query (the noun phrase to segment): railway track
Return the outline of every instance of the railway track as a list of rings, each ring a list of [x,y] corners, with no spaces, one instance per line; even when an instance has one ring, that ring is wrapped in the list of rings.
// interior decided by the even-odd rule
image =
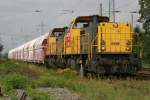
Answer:
[[[124,79],[122,80],[126,79],[125,80],[129,78],[137,80],[150,80],[150,68],[144,68],[142,69],[135,74],[133,75],[128,75],[130,74],[126,75],[128,74],[121,75],[115,74],[111,75],[113,74],[108,75],[104,75],[97,77],[98,76],[94,74],[94,75],[90,73],[85,77],[92,78],[99,78],[97,79],[101,78],[104,79],[102,78],[116,79]]]
[[[143,68],[142,70],[138,71],[137,75],[136,73],[136,78],[139,79],[146,80],[150,80],[150,68]]]

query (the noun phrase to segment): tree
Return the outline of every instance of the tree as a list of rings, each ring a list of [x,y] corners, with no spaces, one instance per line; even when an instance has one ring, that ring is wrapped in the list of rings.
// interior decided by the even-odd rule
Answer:
[[[141,0],[139,1],[140,7],[141,18],[144,20],[150,19],[150,0]]]
[[[144,53],[143,51],[144,55],[144,61],[148,62],[149,64],[150,62],[150,51],[149,53],[150,49],[150,45],[149,47],[150,41],[150,0],[139,0],[140,8],[141,20],[143,23],[143,27],[145,30],[145,31],[142,35],[143,47]],[[135,30],[138,31],[138,29]]]
[[[3,46],[0,42],[0,54],[3,50]]]
[[[142,33],[142,29],[141,31],[140,26],[137,25],[134,29],[134,32],[138,33]]]
[[[150,0],[139,0],[140,8],[141,19],[144,23],[143,24],[143,28],[145,29],[146,33],[149,33],[150,31]]]

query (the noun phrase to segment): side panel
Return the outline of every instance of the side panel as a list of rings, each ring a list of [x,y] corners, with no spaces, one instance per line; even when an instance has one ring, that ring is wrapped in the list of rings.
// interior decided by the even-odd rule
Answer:
[[[109,53],[128,53],[132,52],[132,37],[131,26],[129,24],[125,23],[101,23],[98,28],[98,52]]]
[[[29,52],[28,61],[31,62],[33,61],[34,52],[33,49],[29,49]]]
[[[56,55],[56,37],[49,37],[48,42],[48,46],[46,51],[46,55]]]
[[[43,48],[37,48],[35,51],[35,61],[38,62],[44,62],[44,52]]]
[[[92,38],[88,33],[86,34],[81,35],[81,36],[80,40],[81,38],[80,42],[81,46],[80,47],[81,54],[89,54],[91,51],[91,38]]]
[[[64,44],[64,40],[63,37],[61,37],[57,38],[57,42],[56,40],[57,45],[56,49],[58,50],[56,50],[58,55],[63,55],[64,46],[63,48]]]
[[[65,44],[64,42],[65,51],[64,49],[65,54],[80,54],[80,29],[71,29],[70,32],[65,35],[64,40]]]

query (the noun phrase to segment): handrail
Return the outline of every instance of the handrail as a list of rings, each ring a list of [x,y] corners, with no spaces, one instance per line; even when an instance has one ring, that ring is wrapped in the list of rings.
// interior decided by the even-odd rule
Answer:
[[[93,44],[96,39],[97,39],[98,35],[97,34],[91,42],[91,49],[90,56],[89,60],[91,60],[93,56]],[[97,44],[97,46],[98,46],[98,45]]]

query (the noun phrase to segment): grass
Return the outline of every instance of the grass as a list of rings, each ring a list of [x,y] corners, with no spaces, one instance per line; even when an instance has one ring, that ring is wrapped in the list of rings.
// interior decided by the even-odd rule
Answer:
[[[10,94],[14,93],[16,89],[24,89],[28,91],[29,95],[37,100],[56,100],[52,97],[50,97],[45,93],[41,93],[37,91],[34,91],[35,88],[42,87],[63,87],[67,88],[72,91],[76,92],[82,96],[85,100],[149,100],[150,98],[150,81],[133,80],[133,79],[124,80],[120,80],[100,79],[98,80],[94,79],[82,79],[78,77],[77,73],[73,71],[68,69],[62,70],[52,71],[54,70],[47,69],[43,66],[38,66],[29,64],[25,64],[25,63],[7,60],[3,60],[5,61],[0,61],[0,84],[2,87],[2,91],[8,94]]]
[[[55,98],[48,95],[48,94],[36,91],[30,88],[30,89],[27,90],[30,97],[32,97],[33,100],[55,100]]]
[[[144,62],[142,63],[144,68],[150,68],[150,63]]]

